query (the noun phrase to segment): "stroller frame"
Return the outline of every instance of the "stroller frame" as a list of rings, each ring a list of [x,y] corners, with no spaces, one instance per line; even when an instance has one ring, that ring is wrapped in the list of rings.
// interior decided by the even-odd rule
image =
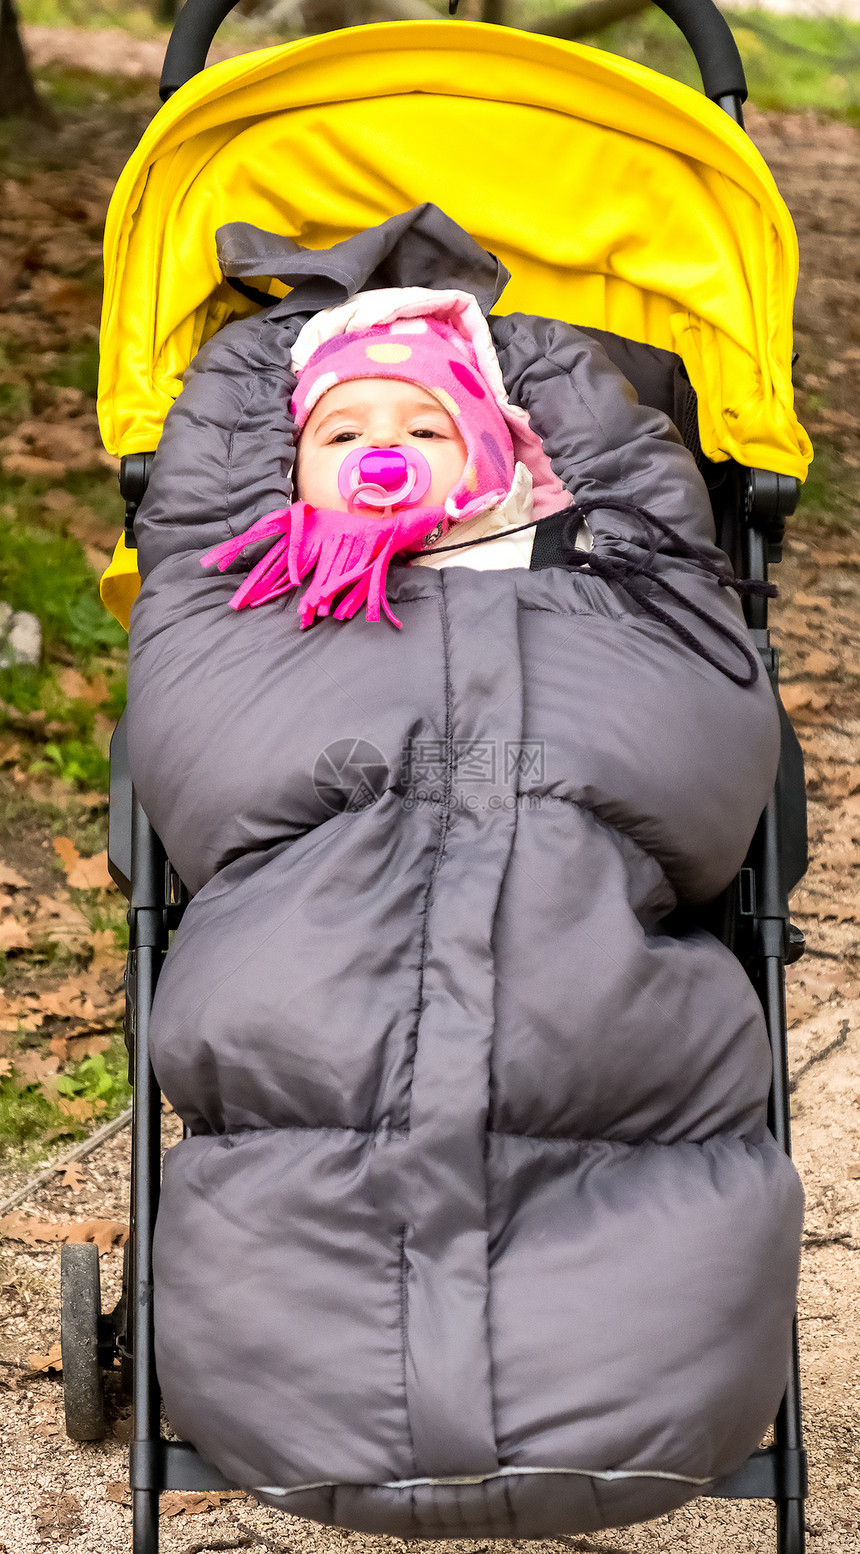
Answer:
[[[182,918],[184,890],[133,789],[127,763],[125,728],[121,719],[111,746],[111,823],[109,853],[111,873],[129,901],[126,1032],[133,1089],[130,1257],[125,1271],[123,1297],[114,1313],[101,1319],[101,1353],[106,1359],[110,1350],[131,1369],[134,1431],[130,1447],[130,1480],[133,1498],[133,1554],[158,1554],[158,1495],[165,1491],[227,1490],[237,1488],[188,1444],[162,1439],[154,1343],[152,1245],[161,1174],[161,1097],[149,1058],[149,1020],[155,989],[172,931]],[[746,861],[734,883],[707,913],[707,925],[743,959],[764,1009],[773,1061],[768,1123],[780,1147],[790,1154],[790,1114],[784,967],[803,954],[804,938],[789,920],[788,891],[806,868],[806,835],[802,756],[793,731],[780,707],[784,734],[775,791],[763,814]],[[708,1497],[773,1500],[776,1507],[777,1554],[805,1554],[804,1502],[807,1491],[806,1455],[803,1448],[796,1322],[786,1389],[775,1423],[772,1444],[753,1453],[741,1469],[715,1484]],[[720,544],[743,565],[745,576],[767,580],[769,562],[778,559],[786,514],[794,509],[799,483],[786,477],[736,468],[725,483],[729,498],[716,504]],[[751,635],[778,695],[778,654],[769,641],[766,597],[754,597],[745,604]]]
[[[129,1466],[133,1505],[133,1554],[158,1554],[160,1492],[236,1489],[188,1443],[165,1440],[161,1435],[159,1387],[155,1364],[152,1246],[161,1180],[161,1098],[150,1060],[149,1021],[156,986],[172,932],[181,919],[187,895],[132,787],[123,715],[112,739],[109,863],[112,876],[129,901],[125,1031],[133,1096],[130,1236],[120,1301],[111,1313],[98,1312],[98,1272],[63,1256],[64,1346],[77,1353],[76,1374],[85,1380],[84,1393],[66,1383],[66,1431],[76,1439],[91,1439],[104,1432],[93,1418],[101,1419],[100,1372],[119,1365],[123,1383],[132,1380],[133,1426]],[[784,968],[803,953],[803,936],[789,921],[788,894],[806,870],[806,820],[802,753],[781,704],[782,746],[776,783],[739,876],[718,900],[695,918],[719,936],[743,962],[762,1003],[773,1057],[768,1124],[779,1146],[790,1155],[790,1117]],[[807,1475],[802,1433],[797,1327],[795,1322],[785,1393],[773,1426],[773,1443],[754,1452],[738,1471],[713,1485],[708,1497],[771,1500],[776,1504],[776,1554],[804,1554]],[[731,463],[717,467],[722,478],[711,492],[719,541],[739,575],[767,582],[769,564],[780,560],[785,521],[797,504],[799,480]],[[746,89],[741,62],[728,25],[711,0],[657,0],[686,36],[699,63],[706,93],[740,125]],[[167,50],[161,86],[163,100],[204,67],[209,44],[234,0],[188,0],[178,19]],[[145,491],[153,454],[123,457],[120,484],[126,503],[125,543],[134,547],[134,518]],[[748,627],[778,700],[778,654],[769,641],[766,596],[743,601]],[[77,1288],[88,1280],[93,1333],[88,1342],[79,1325],[66,1332],[67,1289],[71,1310]],[[69,1248],[63,1254],[95,1249]]]

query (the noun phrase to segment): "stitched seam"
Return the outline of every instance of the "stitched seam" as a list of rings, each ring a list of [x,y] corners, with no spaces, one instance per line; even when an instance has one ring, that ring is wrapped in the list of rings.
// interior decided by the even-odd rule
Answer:
[[[407,1372],[408,1296],[406,1245],[408,1226],[401,1227],[399,1255],[399,1320],[401,1343],[401,1361],[404,1408],[410,1455],[415,1475],[418,1474],[417,1458],[414,1441],[408,1395]]]
[[[613,1148],[634,1152],[646,1145],[656,1149],[672,1150],[681,1145],[705,1150],[716,1141],[737,1141],[743,1144],[745,1149],[750,1148],[750,1140],[742,1135],[720,1130],[704,1139],[680,1138],[670,1143],[649,1137],[638,1138],[634,1141],[605,1138],[599,1136],[543,1135],[494,1129],[487,1129],[487,1139],[515,1139],[535,1143],[568,1147],[573,1145],[579,1147],[595,1145],[607,1145]],[[759,1148],[753,1143],[752,1148]]]
[[[422,1009],[426,962],[429,946],[429,915],[434,886],[444,855],[450,821],[450,805],[453,780],[453,693],[450,670],[450,633],[444,577],[442,577],[438,598],[443,642],[443,658],[445,674],[445,771],[440,812],[439,835],[422,909],[423,925],[418,971],[417,1006],[415,1023],[407,1044],[407,1067],[411,1125],[411,1095]]]
[[[260,1127],[248,1126],[190,1135],[194,1138],[215,1139],[219,1138],[260,1136],[293,1132],[302,1133],[308,1132],[337,1135],[347,1133],[359,1138],[374,1139],[383,1134],[386,1139],[393,1137],[398,1138],[407,1136],[405,1129],[390,1128],[387,1123],[370,1129],[358,1128],[345,1123],[328,1125],[311,1123],[293,1122],[287,1123],[270,1124]]]

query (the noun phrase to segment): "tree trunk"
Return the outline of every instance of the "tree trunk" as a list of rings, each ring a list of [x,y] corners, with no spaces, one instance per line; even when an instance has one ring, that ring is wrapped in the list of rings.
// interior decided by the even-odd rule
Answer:
[[[545,17],[541,20],[529,23],[524,29],[550,37],[573,41],[598,33],[607,27],[647,9],[652,0],[585,0],[585,2],[566,12]]]
[[[38,121],[46,125],[54,125],[56,121],[51,111],[37,94],[20,37],[17,15],[11,0],[0,0],[0,119],[14,117]]]

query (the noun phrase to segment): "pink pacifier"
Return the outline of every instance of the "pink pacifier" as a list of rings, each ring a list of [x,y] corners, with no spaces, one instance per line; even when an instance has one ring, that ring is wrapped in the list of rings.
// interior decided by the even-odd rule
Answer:
[[[420,504],[432,483],[432,474],[428,461],[417,449],[406,447],[371,449],[361,447],[349,452],[338,473],[338,486],[341,494],[349,503],[351,509],[356,506],[388,510],[397,507],[412,507]]]

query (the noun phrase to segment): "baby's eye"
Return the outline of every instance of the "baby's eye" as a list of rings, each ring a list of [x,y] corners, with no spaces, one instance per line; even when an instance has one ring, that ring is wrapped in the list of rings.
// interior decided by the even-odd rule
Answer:
[[[331,440],[332,445],[354,441],[357,437],[359,433],[352,431],[343,431],[334,435]]]
[[[444,433],[429,427],[427,428],[417,428],[412,430],[411,435],[418,438],[433,438],[444,439]]]

